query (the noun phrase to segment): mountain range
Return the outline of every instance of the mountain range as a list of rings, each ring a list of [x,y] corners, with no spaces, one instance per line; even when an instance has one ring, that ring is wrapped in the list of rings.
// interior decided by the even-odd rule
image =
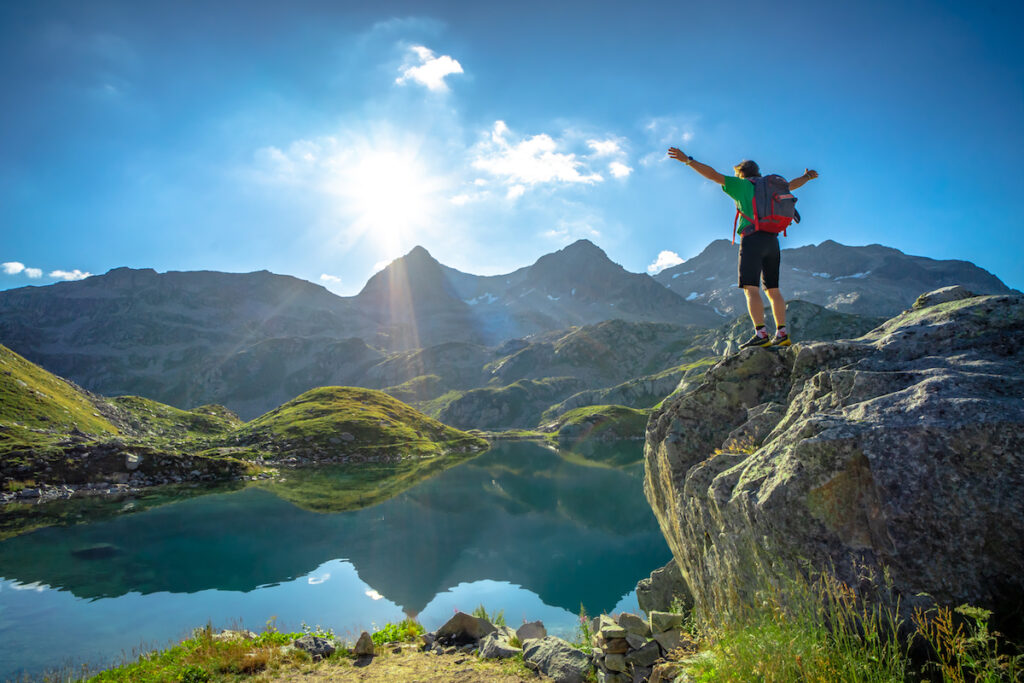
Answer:
[[[866,246],[847,246],[828,239],[820,244],[782,250],[780,280],[780,288],[787,298],[808,301],[836,311],[863,315],[889,317],[908,308],[918,294],[958,283],[977,294],[999,294],[1011,291],[999,278],[967,261],[934,259],[908,255],[896,249],[875,244]],[[746,306],[743,297],[737,295],[736,246],[721,238],[711,243],[698,256],[660,272],[654,277],[658,282],[688,301],[712,307],[716,311],[729,316],[740,315]]]
[[[476,276],[442,265],[420,246],[390,264],[353,297],[338,297],[320,286],[292,277],[267,273],[174,272],[121,268],[82,281],[0,291],[0,342],[34,362],[103,395],[139,395],[184,408],[220,402],[248,420],[316,386],[347,385],[384,389],[405,400],[418,401],[435,417],[470,389],[503,389],[523,380],[564,379],[526,388],[554,405],[583,390],[608,388],[697,360],[688,348],[716,355],[728,349],[699,336],[741,315],[742,297],[734,290],[735,248],[724,240],[713,242],[701,254],[654,277],[628,272],[590,241],[582,240],[506,275]],[[908,308],[920,292],[960,283],[978,294],[1010,291],[996,276],[964,261],[934,261],[881,246],[853,247],[827,242],[783,252],[783,292],[834,310],[874,318]],[[521,420],[533,420],[538,410],[530,409]]]

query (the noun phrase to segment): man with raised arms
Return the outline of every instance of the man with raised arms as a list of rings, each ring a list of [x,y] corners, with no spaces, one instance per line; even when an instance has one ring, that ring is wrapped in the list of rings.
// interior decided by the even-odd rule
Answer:
[[[677,148],[670,147],[667,155],[690,167],[705,178],[722,186],[723,191],[735,201],[740,218],[738,231],[741,237],[738,266],[738,286],[742,288],[746,297],[747,309],[755,329],[753,337],[742,344],[740,348],[776,346],[789,346],[791,342],[786,328],[785,301],[779,290],[780,248],[777,234],[755,229],[755,222],[748,217],[754,216],[754,178],[760,178],[760,170],[755,162],[746,159],[734,167],[735,177],[726,177],[711,167],[695,160]],[[776,327],[775,338],[769,337],[765,327],[765,310],[758,283],[762,284],[769,298]],[[789,191],[795,190],[818,176],[817,171],[806,169],[804,174],[789,181]]]

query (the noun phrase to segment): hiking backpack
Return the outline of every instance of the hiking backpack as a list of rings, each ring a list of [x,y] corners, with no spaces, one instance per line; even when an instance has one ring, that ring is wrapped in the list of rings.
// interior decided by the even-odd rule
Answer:
[[[785,237],[787,226],[793,222],[800,222],[799,212],[795,209],[796,197],[790,192],[788,181],[781,176],[773,174],[766,176],[747,179],[754,185],[753,216],[746,216],[738,207],[734,221],[733,242],[735,244],[736,229],[741,215],[753,224],[756,231],[763,231],[776,234],[781,232]]]

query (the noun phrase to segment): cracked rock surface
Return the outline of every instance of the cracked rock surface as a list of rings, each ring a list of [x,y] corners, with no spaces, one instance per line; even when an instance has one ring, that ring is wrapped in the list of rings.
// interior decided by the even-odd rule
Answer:
[[[998,611],[1020,609],[1024,595],[1024,296],[1001,295],[958,298],[924,296],[918,302],[939,301],[902,313],[857,339],[803,344],[781,349],[749,349],[726,358],[710,369],[700,385],[654,412],[647,426],[645,492],[699,608],[714,609],[728,596],[750,599],[766,577],[789,575],[802,564],[831,571],[854,588],[863,570],[888,571],[904,609],[927,601],[922,592],[947,605],[970,603]]]

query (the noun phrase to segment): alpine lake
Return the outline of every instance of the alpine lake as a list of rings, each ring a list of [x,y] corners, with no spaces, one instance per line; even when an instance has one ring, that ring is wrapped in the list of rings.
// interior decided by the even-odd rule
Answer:
[[[499,441],[487,452],[420,480],[384,501],[373,495],[372,476],[386,477],[385,466],[347,465],[283,471],[280,479],[219,486],[156,489],[124,497],[75,499],[33,505],[11,504],[0,510],[0,680],[34,677],[53,670],[101,669],[186,638],[195,627],[264,629],[268,623],[285,632],[320,626],[346,640],[411,616],[433,631],[458,611],[471,612],[481,604],[492,615],[500,611],[510,626],[541,619],[551,634],[573,639],[582,608],[590,615],[637,610],[635,584],[672,557],[643,493],[642,441],[589,444],[585,452],[558,450],[530,441]]]

